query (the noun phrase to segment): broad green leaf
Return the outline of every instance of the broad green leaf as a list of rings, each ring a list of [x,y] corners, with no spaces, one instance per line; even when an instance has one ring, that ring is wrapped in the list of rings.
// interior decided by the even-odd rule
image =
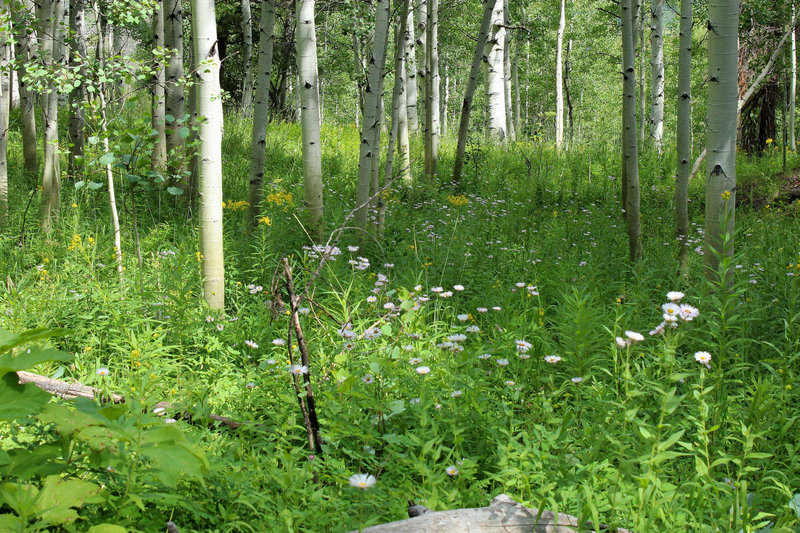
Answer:
[[[30,449],[18,448],[9,451],[9,463],[0,468],[0,472],[5,476],[25,480],[58,473],[64,470],[69,466],[65,463],[60,463],[53,461],[61,456],[61,447],[55,444],[47,444],[34,447]]]
[[[80,508],[86,503],[101,503],[104,499],[100,494],[100,487],[92,483],[76,479],[64,479],[57,475],[51,475],[46,478],[41,489],[37,503],[37,507],[40,512],[41,519],[53,524],[65,524],[77,518],[77,511],[73,508]]]
[[[33,414],[39,411],[41,407],[49,401],[51,397],[48,393],[31,384],[23,385],[19,384],[17,374],[13,372],[8,372],[0,380],[0,420],[12,420]]]
[[[118,525],[110,524],[99,524],[91,527],[87,530],[87,533],[127,533],[128,529]]]
[[[102,155],[98,160],[99,164],[104,165],[110,165],[114,163],[116,159],[115,155],[113,152],[109,152]]]
[[[76,190],[80,190],[82,188],[86,185],[86,182],[82,180],[78,181],[75,181],[74,186]]]
[[[54,348],[42,348],[38,346],[32,346],[27,348],[21,348],[11,352],[0,355],[0,375],[16,371],[29,369],[41,363],[53,361],[70,362],[74,358],[72,355]]]
[[[18,334],[14,334],[0,329],[0,355],[16,347],[54,337],[64,336],[68,331],[64,329],[59,329],[37,328],[38,329],[28,330]]]
[[[789,507],[793,510],[798,518],[800,518],[800,493],[796,494],[795,493],[792,499],[791,499],[789,503]]]
[[[164,425],[147,431],[143,440],[140,452],[145,457],[152,462],[151,474],[158,478],[164,484],[172,487],[176,485],[180,477],[199,479],[209,469],[209,463],[202,451],[188,441],[182,431],[173,424],[164,424]]]
[[[90,181],[87,185],[89,189],[94,190],[96,190],[103,187],[103,182]]]
[[[184,191],[181,189],[177,187],[172,186],[167,188],[167,192],[175,196],[177,196],[182,195]]]
[[[179,129],[179,134],[180,138],[185,139],[190,135],[190,130],[189,128],[184,126]]]

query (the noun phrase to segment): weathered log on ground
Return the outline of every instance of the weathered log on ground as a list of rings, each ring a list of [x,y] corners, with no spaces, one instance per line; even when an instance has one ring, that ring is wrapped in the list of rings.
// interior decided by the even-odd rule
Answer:
[[[540,511],[534,508],[527,508],[503,494],[496,497],[488,507],[425,513],[417,517],[362,529],[364,533],[501,533],[574,533],[578,531],[578,521],[576,517],[561,513],[556,514],[550,511]],[[627,530],[612,528],[602,525],[598,527],[587,525],[581,531],[628,533],[632,533]]]
[[[17,371],[20,384],[32,383],[46,392],[65,399],[74,399],[80,397],[99,400],[104,403],[126,403],[123,395],[116,394],[78,383],[70,383],[24,371]],[[233,429],[238,428],[243,423],[215,414],[210,414],[207,418]],[[163,401],[152,407],[156,409],[176,409],[175,405],[169,402]],[[188,412],[181,412],[177,417],[188,420],[192,420],[192,414]]]

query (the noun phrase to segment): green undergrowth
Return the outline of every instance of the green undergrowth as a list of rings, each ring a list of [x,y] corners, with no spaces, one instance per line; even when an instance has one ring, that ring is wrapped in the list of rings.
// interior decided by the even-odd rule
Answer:
[[[71,531],[106,522],[141,531],[160,530],[171,519],[184,531],[339,531],[404,518],[408,499],[437,510],[483,506],[503,491],[525,505],[570,513],[586,521],[649,531],[797,531],[800,502],[796,384],[800,354],[800,245],[796,233],[800,205],[738,210],[735,255],[723,263],[730,287],[702,278],[703,185],[697,178],[690,188],[691,241],[690,276],[677,278],[672,201],[674,154],[642,153],[643,261],[631,267],[619,197],[619,157],[615,144],[576,148],[562,156],[538,141],[494,148],[472,139],[461,183],[448,183],[454,142],[444,140],[439,181],[394,187],[388,195],[389,214],[383,239],[354,249],[360,234],[346,231],[303,304],[300,320],[311,351],[310,376],[325,445],[312,455],[288,369],[288,317],[271,292],[279,258],[289,256],[297,287],[303,287],[320,262],[304,245],[299,127],[281,124],[270,126],[263,223],[249,234],[243,220],[249,169],[248,124],[234,120],[225,128],[226,311],[215,314],[202,306],[196,230],[179,199],[156,191],[120,190],[125,269],[121,277],[115,269],[104,190],[75,190],[66,183],[61,219],[47,239],[35,229],[36,197],[28,214],[25,246],[17,246],[27,192],[12,185],[13,216],[0,241],[0,328],[11,332],[58,327],[68,332],[49,341],[70,357],[32,365],[33,372],[121,393],[133,403],[113,420],[87,405],[73,406],[107,431],[108,450],[99,455],[88,438],[66,440],[51,416],[37,414],[0,426],[5,454],[49,445],[46,464],[98,488],[62,527]],[[323,127],[323,159],[327,229],[336,229],[353,206],[359,132],[353,128]],[[165,417],[178,419],[170,428],[171,444],[194,454],[193,470],[175,478],[131,445],[130,428],[151,436]],[[699,315],[658,333],[669,290],[686,293],[679,303],[697,308]],[[46,487],[51,472],[35,470],[23,478],[0,463],[6,482]],[[741,163],[749,177],[781,165],[778,153]],[[136,260],[130,195],[135,194],[143,267]],[[376,484],[363,492],[347,481],[355,473],[373,474]],[[207,419],[211,412],[245,423],[235,430]],[[421,171],[421,146],[413,145],[414,173]],[[695,359],[698,351],[712,356],[708,367]],[[152,413],[160,400],[171,404],[165,412]],[[14,514],[7,498],[0,513]]]

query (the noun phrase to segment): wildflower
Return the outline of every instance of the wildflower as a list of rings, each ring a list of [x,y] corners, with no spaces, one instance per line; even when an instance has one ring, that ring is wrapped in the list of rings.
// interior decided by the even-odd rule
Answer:
[[[250,382],[246,383],[246,389],[251,389],[255,388],[256,384],[254,382]]]
[[[308,366],[295,364],[290,366],[289,371],[291,373],[295,375],[301,375],[308,374],[309,371]]]
[[[582,377],[574,377],[570,379],[572,382],[578,384],[584,381]]]
[[[419,357],[414,357],[409,360],[409,363],[412,365],[419,365],[421,362],[422,364],[423,359]]]
[[[413,405],[419,404],[421,402],[420,398],[412,398],[409,403]]]
[[[667,303],[662,305],[663,314],[667,315],[676,316],[680,314],[680,308],[677,304],[673,303]]]
[[[658,335],[663,333],[667,322],[663,322],[657,326],[653,330],[649,332],[649,335],[652,336]]]
[[[526,287],[526,283],[524,282],[518,282],[514,285],[518,288],[522,288]]]
[[[392,311],[395,310],[396,307],[394,303],[390,302],[389,302],[385,304],[384,303],[383,308],[388,311]]]
[[[344,343],[343,348],[345,350],[351,350],[355,348],[355,343],[351,341],[349,341]]]
[[[472,326],[468,326],[465,331],[468,333],[476,333],[480,331],[480,330],[479,326],[475,325],[470,325]]]
[[[495,306],[491,308],[495,311],[500,311],[502,308],[499,306]]]
[[[664,313],[662,316],[663,318],[665,323],[670,323],[671,326],[677,322],[678,316],[676,315]]]
[[[422,290],[422,285],[417,285],[413,288],[415,292],[418,292]]]
[[[431,292],[437,293],[441,293],[444,291],[443,287],[438,286],[431,288]]]
[[[508,359],[502,358],[497,360],[497,364],[500,366],[505,366],[509,364],[509,363]]]
[[[455,317],[461,322],[464,322],[468,320],[469,316],[468,314],[459,314]]]
[[[209,323],[213,322],[214,320],[215,319],[211,316],[207,316],[206,318],[206,322]]]
[[[116,469],[112,466],[108,466],[107,469],[108,472],[114,474],[112,473],[116,473]]]
[[[506,380],[505,383],[508,386],[514,386],[516,384],[515,381],[511,380]]]
[[[455,390],[451,392],[450,395],[452,398],[456,398],[462,395],[464,393],[460,390]]]
[[[704,351],[699,351],[694,354],[694,357],[697,362],[708,366],[712,358],[711,353]]]
[[[374,383],[375,379],[373,375],[369,374],[366,374],[362,379],[363,382],[368,385]]]
[[[298,309],[298,313],[303,315],[307,315],[311,312],[310,308],[306,307],[303,307]]]
[[[667,297],[671,302],[676,303],[678,302],[685,296],[683,292],[675,291],[671,291],[667,293]]]
[[[374,339],[379,337],[383,334],[382,333],[380,329],[376,327],[370,329],[365,332],[364,337],[369,340]]]
[[[519,357],[521,360],[526,360],[530,358],[532,356],[529,354],[525,353],[521,353],[520,352]]]
[[[544,357],[544,361],[551,364],[555,364],[561,361],[562,359],[560,356],[556,355],[548,355]]]
[[[446,291],[441,293],[438,295],[442,298],[448,298],[452,296],[454,292],[450,291]]]
[[[276,346],[284,346],[286,343],[285,339],[279,338],[277,338],[272,340],[272,344]]]
[[[176,421],[176,419],[172,418],[165,418],[164,421],[164,423],[169,424],[175,423]]]
[[[487,308],[483,307],[479,307],[475,309],[480,313],[485,313],[489,310]]]
[[[402,348],[405,351],[409,352],[414,350],[414,345],[409,344],[407,345],[403,345]]]
[[[486,360],[490,359],[493,356],[489,355],[491,354],[485,353],[478,356],[479,359]]]
[[[110,372],[108,368],[102,367],[103,368],[99,368],[96,370],[96,374],[100,376],[106,376],[110,374]]]
[[[346,248],[348,248],[348,251],[355,253],[356,252],[359,250],[359,246],[350,245]]]
[[[220,323],[216,325],[216,329],[221,332],[222,331],[224,330],[224,325]]]
[[[163,407],[158,407],[153,409],[153,414],[161,414],[165,412],[167,410]]]
[[[445,470],[448,475],[452,476],[456,476],[459,472],[458,468],[454,465],[449,465]]]
[[[450,342],[461,342],[467,339],[465,334],[454,334],[447,337],[446,340]]]
[[[516,345],[517,351],[521,353],[525,353],[532,347],[531,343],[528,342],[524,340],[516,340]]]
[[[277,360],[271,358],[266,360],[266,364],[269,366],[273,366],[277,364]]]
[[[456,291],[464,291],[465,289],[465,287],[463,285],[457,284],[452,288]]]
[[[421,366],[416,368],[416,373],[421,375],[425,375],[430,373],[431,369],[427,366]]]
[[[251,340],[245,340],[244,343],[247,346],[252,349],[256,349],[258,348],[258,344],[255,342]]]
[[[369,303],[373,303],[377,301],[377,297],[373,295],[371,295],[367,297],[366,301]]]
[[[682,304],[679,309],[680,317],[685,321],[690,321],[699,316],[699,310],[693,306],[686,304]]]
[[[377,479],[372,475],[359,473],[355,474],[349,478],[349,482],[350,486],[364,490],[365,490],[375,485]]]
[[[641,334],[637,332],[630,330],[626,330],[625,332],[625,336],[632,342],[640,342],[644,340],[644,336]]]

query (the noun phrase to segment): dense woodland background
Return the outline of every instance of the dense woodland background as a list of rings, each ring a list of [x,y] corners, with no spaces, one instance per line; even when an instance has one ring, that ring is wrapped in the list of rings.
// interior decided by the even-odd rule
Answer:
[[[800,190],[795,118],[797,6],[793,0],[241,0],[12,0],[0,9],[0,531],[345,531],[405,518],[410,500],[434,510],[485,506],[501,492],[528,506],[573,514],[588,532],[601,523],[638,531],[800,532],[800,468],[796,406],[800,351],[800,242],[797,237]]]

